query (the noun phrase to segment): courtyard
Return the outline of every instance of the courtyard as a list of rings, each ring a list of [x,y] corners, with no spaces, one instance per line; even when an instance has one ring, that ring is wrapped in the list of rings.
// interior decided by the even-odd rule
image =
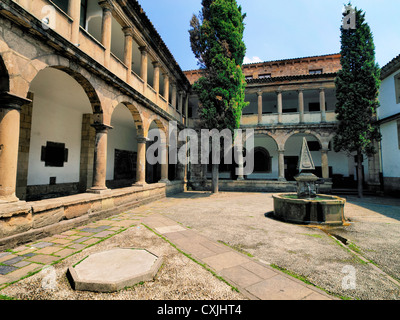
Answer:
[[[295,225],[273,219],[273,193],[233,193],[185,192],[156,201],[119,214],[5,251],[0,253],[0,297],[5,298],[44,300],[208,300],[283,299],[287,300],[318,299],[399,300],[400,296],[400,267],[398,263],[400,252],[397,241],[400,235],[400,199],[384,197],[366,197],[362,199],[346,195],[345,215],[348,222],[346,226],[334,227]],[[113,293],[98,293],[73,290],[66,276],[66,268],[79,262],[89,254],[117,247],[122,248],[130,247],[143,248],[162,256],[164,263],[154,279]],[[48,275],[44,266],[53,266],[55,284],[49,287],[44,280]]]

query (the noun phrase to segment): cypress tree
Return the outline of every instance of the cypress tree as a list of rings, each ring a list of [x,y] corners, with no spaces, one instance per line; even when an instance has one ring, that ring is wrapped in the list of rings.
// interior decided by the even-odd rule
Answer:
[[[351,19],[355,19],[355,28],[350,27],[345,24],[341,25],[341,64],[342,68],[339,72],[335,81],[337,102],[336,109],[338,124],[334,138],[334,150],[337,152],[342,151],[347,152],[349,156],[356,154],[357,164],[358,186],[358,196],[363,197],[362,172],[362,163],[363,155],[370,156],[378,152],[374,147],[374,141],[380,141],[380,136],[379,129],[376,123],[376,110],[379,105],[378,98],[380,83],[380,69],[378,65],[375,61],[375,49],[372,32],[365,20],[365,13],[357,8],[353,9],[349,3],[343,15]]]
[[[235,0],[202,0],[202,10],[198,16],[194,15],[190,23],[191,27],[189,31],[192,50],[197,58],[204,75],[193,84],[193,90],[197,93],[199,100],[199,114],[203,128],[223,130],[229,128],[232,132],[240,126],[240,120],[243,107],[247,105],[244,101],[246,84],[242,68],[243,61],[246,49],[243,39],[245,13],[242,15],[242,10]],[[213,178],[212,191],[218,193],[218,164],[212,164],[212,174]]]

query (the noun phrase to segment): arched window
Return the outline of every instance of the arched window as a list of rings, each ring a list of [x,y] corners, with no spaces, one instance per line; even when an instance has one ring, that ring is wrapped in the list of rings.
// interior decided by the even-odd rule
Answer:
[[[265,148],[261,147],[258,147],[254,148],[254,172],[257,173],[267,173],[271,172],[271,158],[269,153]]]

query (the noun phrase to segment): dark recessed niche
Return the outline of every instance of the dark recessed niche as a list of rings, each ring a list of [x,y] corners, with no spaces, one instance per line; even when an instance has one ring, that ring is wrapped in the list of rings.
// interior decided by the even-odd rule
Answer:
[[[41,153],[41,161],[44,161],[46,167],[64,167],[64,163],[69,161],[68,160],[68,149],[66,148],[64,143],[48,142],[47,141],[46,146],[42,146]]]

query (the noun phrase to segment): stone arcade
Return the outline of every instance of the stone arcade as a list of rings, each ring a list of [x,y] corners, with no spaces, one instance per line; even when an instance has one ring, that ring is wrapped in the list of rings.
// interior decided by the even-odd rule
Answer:
[[[0,5],[0,250],[58,232],[183,190],[189,187],[202,190],[210,183],[207,165],[193,164],[149,164],[146,160],[146,151],[152,143],[147,135],[152,128],[164,133],[162,157],[168,158],[168,123],[175,120],[179,131],[188,127],[198,130],[197,99],[191,92],[191,83],[201,75],[198,70],[183,72],[136,0],[1,0]],[[322,179],[321,191],[330,192],[332,185],[339,187],[354,182],[355,158],[333,152],[332,140],[335,123],[335,76],[340,67],[339,54],[324,55],[243,65],[247,81],[246,99],[251,104],[242,112],[241,129],[255,129],[255,172],[244,176],[235,176],[234,166],[221,165],[220,190],[255,191],[294,191],[297,160],[302,139],[306,136],[316,165],[315,174]],[[365,182],[378,187],[379,161],[364,158]]]

